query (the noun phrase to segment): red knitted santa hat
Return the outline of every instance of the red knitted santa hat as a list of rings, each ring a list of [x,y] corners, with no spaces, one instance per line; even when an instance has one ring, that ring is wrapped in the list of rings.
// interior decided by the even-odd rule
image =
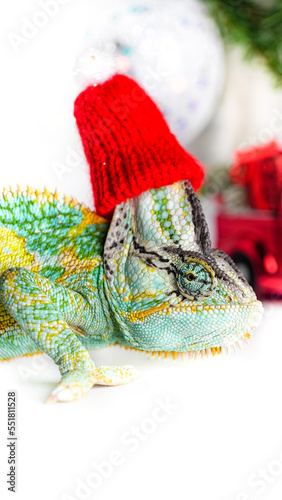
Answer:
[[[90,86],[80,93],[75,102],[74,113],[90,169],[93,191],[97,213],[106,218],[110,218],[116,205],[151,188],[157,188],[183,180],[189,179],[196,191],[203,181],[204,171],[202,166],[180,146],[175,137],[170,131],[160,111],[151,99],[135,81],[123,75],[116,75],[103,83]]]

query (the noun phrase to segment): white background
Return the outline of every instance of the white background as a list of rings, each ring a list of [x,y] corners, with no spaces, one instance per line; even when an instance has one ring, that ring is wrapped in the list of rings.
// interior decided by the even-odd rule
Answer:
[[[143,354],[114,347],[92,353],[96,364],[133,364],[139,371],[142,377],[127,386],[112,388],[95,388],[78,403],[49,406],[42,404],[60,377],[56,366],[43,355],[1,363],[0,371],[0,498],[11,498],[6,489],[7,457],[6,438],[7,390],[16,390],[18,395],[18,489],[16,496],[20,499],[99,499],[187,498],[195,500],[276,500],[282,497],[282,418],[281,395],[282,310],[279,304],[267,304],[264,318],[250,345],[237,355],[184,363],[149,359]],[[91,17],[100,15],[108,1],[67,2],[47,24],[16,53],[7,37],[9,31],[21,35],[22,17],[30,19],[40,8],[39,3],[32,0],[15,0],[2,5],[1,26],[1,157],[1,186],[21,184],[41,188],[45,186],[75,196],[80,200],[91,204],[91,192],[86,163],[82,155],[70,159],[70,152],[80,147],[72,111],[74,99],[79,91],[72,74],[76,58],[84,44],[84,27]],[[191,150],[208,163],[222,163],[232,161],[232,151],[243,143],[261,142],[282,132],[282,92],[272,89],[272,79],[253,63],[243,63],[239,51],[228,55],[226,83],[221,103],[214,120],[198,140],[191,146]],[[119,452],[119,465],[104,467],[108,477],[104,478],[96,467],[112,458],[114,452]],[[60,177],[55,173],[54,162],[60,162],[68,168]],[[166,412],[159,407],[166,401],[173,407]],[[141,432],[138,438],[132,439],[135,432]]]

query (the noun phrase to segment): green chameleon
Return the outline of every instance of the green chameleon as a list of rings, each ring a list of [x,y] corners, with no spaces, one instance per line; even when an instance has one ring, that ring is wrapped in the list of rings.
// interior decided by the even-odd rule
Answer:
[[[165,356],[189,353],[214,354],[244,338],[259,324],[263,309],[253,291],[231,259],[221,251],[211,248],[209,232],[200,202],[188,180],[157,189],[151,189],[117,206],[110,224],[74,199],[32,189],[4,190],[0,198],[0,360],[41,352],[49,355],[59,367],[61,380],[47,401],[70,401],[82,397],[95,384],[117,385],[127,382],[136,377],[133,367],[95,367],[88,350],[116,344]]]

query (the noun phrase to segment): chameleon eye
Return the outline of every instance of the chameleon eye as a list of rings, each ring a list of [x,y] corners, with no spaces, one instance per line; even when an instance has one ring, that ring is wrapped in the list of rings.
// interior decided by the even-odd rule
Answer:
[[[186,277],[187,277],[188,281],[193,281],[197,279],[197,278],[194,274],[189,272]]]
[[[215,274],[211,267],[205,262],[200,259],[194,258],[187,259],[187,260],[179,269],[177,277],[177,282],[179,290],[183,295],[191,300],[202,300],[210,296],[214,289],[216,284]]]

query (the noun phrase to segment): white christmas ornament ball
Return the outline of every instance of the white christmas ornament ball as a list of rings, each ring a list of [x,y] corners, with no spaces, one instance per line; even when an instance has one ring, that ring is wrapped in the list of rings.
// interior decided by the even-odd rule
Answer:
[[[148,93],[158,105],[163,113],[172,131],[184,147],[193,141],[205,128],[214,114],[223,88],[225,63],[223,45],[217,27],[207,14],[205,7],[199,0],[166,0],[162,2],[147,1],[137,4],[131,2],[122,7],[117,7],[115,1],[101,23],[94,19],[86,33],[86,45],[96,48],[91,58],[91,49],[79,60],[76,71],[85,84],[94,83],[104,80],[114,72],[122,73],[134,78]]]

